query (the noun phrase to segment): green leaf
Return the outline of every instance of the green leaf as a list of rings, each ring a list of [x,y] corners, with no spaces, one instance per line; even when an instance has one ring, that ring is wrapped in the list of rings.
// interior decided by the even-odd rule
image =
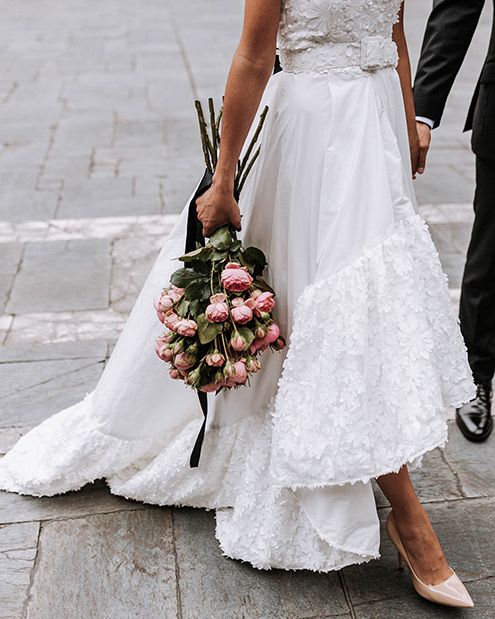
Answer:
[[[241,240],[237,240],[233,242],[229,249],[229,250],[230,253],[234,253],[238,252],[241,248],[242,247],[242,243]]]
[[[242,253],[242,257],[243,261],[246,266],[252,266],[255,275],[261,275],[266,265],[268,264],[265,255],[262,251],[255,247],[247,247]]]
[[[220,334],[223,329],[223,323],[213,323],[207,320],[205,314],[201,314],[196,317],[196,322],[198,326],[198,333],[201,344],[206,344],[214,340],[216,336]]]
[[[196,318],[199,312],[200,308],[200,303],[199,299],[195,299],[189,302],[189,311],[192,317]]]
[[[224,251],[230,248],[233,241],[231,232],[228,226],[222,226],[216,230],[209,239],[209,243],[216,249],[220,251]]]
[[[251,344],[254,340],[255,339],[255,335],[252,330],[246,327],[238,327],[238,331],[241,336],[246,340],[248,346],[252,345]]]
[[[190,282],[185,288],[185,295],[188,300],[192,301],[196,299],[204,299],[206,293],[208,299],[209,293],[209,286],[207,280],[202,279],[200,280],[197,279]]]
[[[181,268],[173,272],[170,279],[171,283],[179,287],[184,288],[191,282],[200,279],[205,279],[202,275],[197,273],[195,270],[186,268]]]
[[[182,318],[186,317],[188,310],[189,306],[189,302],[186,298],[185,296],[181,298],[181,299],[175,308],[177,314]]]
[[[227,251],[219,251],[215,250],[212,254],[210,259],[214,262],[219,262],[227,259],[228,253]]]
[[[253,282],[253,285],[263,291],[267,291],[272,293],[275,294],[274,290],[272,289],[264,279],[260,277],[256,277]]]
[[[212,247],[201,247],[193,251],[187,253],[178,258],[183,262],[187,263],[191,262],[196,261],[204,262],[210,259],[212,251]]]

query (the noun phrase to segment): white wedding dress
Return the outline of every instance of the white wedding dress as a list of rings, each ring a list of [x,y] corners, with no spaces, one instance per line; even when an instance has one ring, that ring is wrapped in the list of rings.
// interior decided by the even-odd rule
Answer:
[[[25,435],[0,462],[0,489],[43,497],[72,490],[104,477],[113,493],[158,505],[185,505],[216,509],[216,534],[225,555],[249,562],[259,568],[331,570],[379,556],[379,525],[370,479],[398,469],[405,463],[418,466],[424,453],[445,443],[447,436],[445,406],[461,404],[474,396],[463,342],[451,309],[446,280],[426,226],[415,210],[403,100],[395,64],[398,56],[391,35],[401,0],[284,0],[278,39],[283,71],[272,77],[261,101],[271,107],[262,136],[262,151],[241,198],[244,242],[261,247],[269,258],[268,277],[278,294],[277,318],[290,342],[287,353],[264,352],[263,369],[248,386],[211,397],[207,430],[199,468],[189,468],[189,455],[203,418],[195,392],[168,377],[165,364],[154,355],[154,338],[163,331],[151,303],[179,264],[173,259],[183,252],[187,214],[186,209],[166,241],[97,387],[85,400],[51,417]]]

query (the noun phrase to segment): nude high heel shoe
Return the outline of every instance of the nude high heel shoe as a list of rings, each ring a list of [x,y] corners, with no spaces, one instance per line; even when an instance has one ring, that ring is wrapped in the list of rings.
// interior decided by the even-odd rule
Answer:
[[[422,582],[415,573],[412,567],[401,539],[393,518],[392,512],[390,512],[386,524],[387,533],[391,541],[398,551],[399,563],[400,568],[405,563],[409,569],[411,575],[412,583],[417,593],[422,597],[432,602],[452,607],[461,608],[472,608],[474,604],[466,588],[453,570],[451,576],[441,583],[434,585],[429,585]]]

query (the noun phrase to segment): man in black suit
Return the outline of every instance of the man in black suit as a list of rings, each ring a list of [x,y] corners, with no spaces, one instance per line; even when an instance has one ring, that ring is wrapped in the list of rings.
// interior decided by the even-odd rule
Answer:
[[[475,219],[463,277],[460,313],[461,327],[468,350],[470,364],[477,387],[477,398],[457,410],[456,421],[465,437],[473,441],[484,441],[490,435],[493,425],[491,414],[491,385],[495,370],[495,22],[493,23],[489,50],[469,110],[465,130],[472,129],[472,148],[476,156],[476,189],[474,201]],[[428,21],[414,86],[414,96],[423,161],[423,167],[430,140],[430,129],[439,126],[448,95],[468,49],[481,14],[485,0],[434,0],[433,9]]]

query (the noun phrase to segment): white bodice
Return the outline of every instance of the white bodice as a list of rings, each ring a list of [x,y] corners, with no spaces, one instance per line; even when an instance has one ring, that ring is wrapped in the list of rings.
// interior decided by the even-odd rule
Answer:
[[[365,70],[374,70],[397,63],[397,49],[391,38],[393,24],[396,22],[401,0],[282,0],[282,10],[278,36],[278,47],[280,51],[282,65],[285,70],[293,72],[325,72],[334,68],[353,66],[358,66]]]

